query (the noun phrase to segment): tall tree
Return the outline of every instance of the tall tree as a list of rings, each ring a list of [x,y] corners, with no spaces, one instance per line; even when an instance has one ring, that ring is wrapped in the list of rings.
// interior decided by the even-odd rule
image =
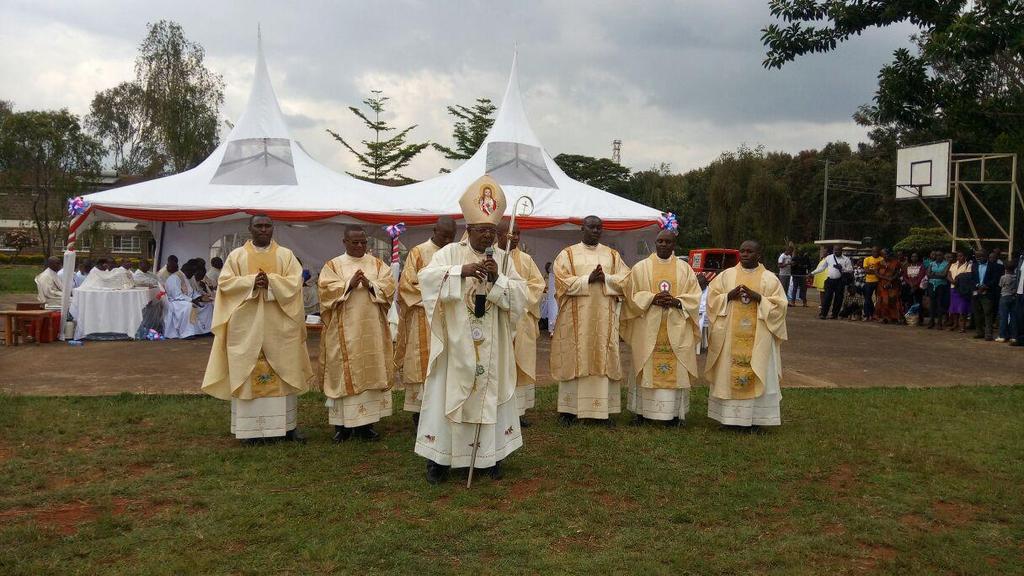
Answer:
[[[475,104],[469,107],[463,105],[447,106],[448,113],[456,119],[453,128],[454,149],[437,143],[431,143],[432,147],[443,154],[446,159],[453,160],[467,160],[480,148],[495,120],[493,116],[496,109],[489,98],[477,98]],[[442,174],[449,171],[441,168]]]
[[[147,108],[144,90],[137,82],[123,82],[117,86],[98,92],[93,98],[89,115],[85,119],[86,125],[94,135],[102,139],[113,160],[113,169],[124,174],[138,174],[160,170],[161,159],[155,137],[156,131]]]
[[[629,193],[630,168],[619,165],[607,158],[597,158],[584,155],[561,153],[553,159],[558,165],[570,178],[618,195],[628,197]]]
[[[202,46],[186,38],[180,24],[170,21],[162,20],[148,25],[148,34],[141,44],[135,64],[136,81],[143,91],[146,110],[168,170],[178,172],[192,168],[208,156],[218,145],[219,108],[223,103],[223,78],[206,68],[204,61],[205,53]]]
[[[370,109],[373,119],[356,107],[349,107],[353,114],[360,118],[373,133],[373,140],[362,140],[361,144],[366,148],[365,152],[358,151],[339,134],[329,129],[327,131],[356,157],[361,167],[362,177],[374,182],[392,179],[409,180],[399,172],[430,144],[429,142],[411,144],[406,142],[407,136],[418,125],[413,125],[399,131],[392,137],[382,140],[382,136],[397,130],[380,117],[385,112],[385,104],[389,99],[379,90],[371,90],[372,95],[362,102]]]
[[[91,175],[98,172],[103,152],[101,142],[83,131],[78,117],[63,109],[59,111],[28,111],[7,114],[0,132],[0,171],[8,187],[24,190],[32,195],[31,213],[44,255],[51,256],[59,239],[65,235],[67,222],[66,212],[67,200],[83,192]]]
[[[912,37],[917,46],[916,54],[905,48],[896,49],[892,62],[881,69],[874,104],[862,107],[855,116],[859,122],[882,129],[876,136],[893,135],[906,142],[952,137],[974,151],[988,150],[997,136],[1008,133],[1011,139],[1024,144],[1024,116],[1019,112],[1024,102],[1024,19],[1024,5],[1018,0],[954,0],[939,2],[932,0],[769,0],[771,14],[785,24],[773,23],[762,29],[762,40],[767,49],[764,66],[777,69],[803,55],[831,51],[844,41],[867,30],[906,21],[918,26],[921,32]]]

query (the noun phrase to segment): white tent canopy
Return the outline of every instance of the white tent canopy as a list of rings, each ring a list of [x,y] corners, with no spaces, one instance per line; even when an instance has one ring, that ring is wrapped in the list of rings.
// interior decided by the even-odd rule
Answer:
[[[593,214],[603,218],[605,225],[603,241],[616,247],[630,263],[650,253],[646,246],[638,246],[638,241],[650,239],[649,245],[653,247],[653,226],[657,225],[659,211],[574,180],[565,174],[543,147],[530,126],[524,108],[518,79],[517,60],[514,56],[508,84],[493,126],[480,149],[463,164],[451,172],[432,179],[396,188],[412,203],[429,198],[428,206],[442,207],[442,211],[458,214],[458,201],[468,185],[484,174],[489,174],[501,184],[508,201],[509,211],[519,196],[530,196],[535,208],[531,216],[521,220],[521,240],[525,249],[534,254],[539,266],[553,259],[559,250],[579,240],[579,227],[583,217]],[[410,229],[413,235],[425,238],[428,234],[423,230]]]
[[[159,244],[158,259],[174,253],[180,258],[207,257],[213,245],[223,241],[229,247],[238,238],[245,239],[249,214],[265,212],[277,220],[277,240],[293,249],[308,268],[317,268],[341,251],[340,223],[369,223],[367,233],[383,239],[382,225],[404,221],[410,229],[402,239],[407,246],[425,239],[438,215],[459,216],[459,198],[469,184],[487,172],[502,184],[511,206],[520,195],[530,196],[536,205],[532,216],[522,219],[522,242],[542,267],[565,246],[578,240],[580,219],[594,213],[605,220],[605,241],[617,248],[630,263],[649,253],[648,245],[660,212],[576,181],[566,175],[543,148],[529,124],[522,103],[515,60],[499,113],[485,143],[475,155],[452,172],[426,181],[395,188],[376,185],[331,170],[312,159],[290,135],[267,72],[262,47],[258,41],[255,75],[247,106],[223,144],[198,166],[180,174],[88,195],[90,215],[71,224],[73,232],[91,219],[125,219],[150,223]]]
[[[245,235],[249,214],[265,212],[282,221],[277,228],[278,240],[294,249],[300,257],[321,264],[341,250],[339,223],[399,221],[404,211],[397,196],[386,187],[362,181],[327,168],[309,156],[300,143],[292,139],[268,75],[261,44],[258,43],[255,75],[247,106],[224,142],[203,162],[191,170],[162,178],[88,195],[93,218],[137,220],[150,223],[161,247],[159,256],[208,257],[211,246],[226,236]]]

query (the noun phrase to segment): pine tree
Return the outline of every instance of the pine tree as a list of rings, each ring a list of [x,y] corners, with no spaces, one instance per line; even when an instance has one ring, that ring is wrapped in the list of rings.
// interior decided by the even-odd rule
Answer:
[[[412,125],[398,132],[389,139],[381,140],[382,135],[397,130],[380,118],[385,110],[385,104],[389,99],[379,90],[371,90],[372,96],[363,101],[373,114],[372,120],[357,107],[348,107],[352,112],[363,121],[374,134],[374,141],[362,140],[361,144],[366,148],[365,152],[358,151],[339,134],[329,129],[326,130],[346,148],[355,155],[361,167],[362,177],[374,182],[391,179],[410,180],[399,172],[409,164],[411,160],[428,146],[430,142],[409,144],[406,141],[408,133],[418,125]]]
[[[437,143],[432,144],[433,148],[442,153],[448,160],[467,160],[478,150],[483,143],[494,122],[493,114],[497,109],[488,98],[478,98],[472,107],[457,105],[447,107],[448,113],[457,119],[453,128],[454,149]],[[442,168],[441,173],[450,171]]]

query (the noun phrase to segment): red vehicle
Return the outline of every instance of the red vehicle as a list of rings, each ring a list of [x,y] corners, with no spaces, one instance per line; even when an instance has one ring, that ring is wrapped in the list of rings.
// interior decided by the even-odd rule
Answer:
[[[698,274],[705,277],[709,282],[723,270],[733,267],[739,262],[739,251],[734,249],[707,248],[703,249],[691,250],[689,254],[689,263],[694,271]]]

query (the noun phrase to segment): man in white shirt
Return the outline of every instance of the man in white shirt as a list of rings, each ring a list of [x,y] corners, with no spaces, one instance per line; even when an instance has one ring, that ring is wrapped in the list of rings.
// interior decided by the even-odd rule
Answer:
[[[836,244],[833,253],[822,260],[812,274],[817,274],[828,269],[828,274],[825,284],[824,297],[822,301],[819,315],[820,319],[832,318],[837,319],[843,304],[845,283],[843,276],[844,273],[852,274],[853,268],[851,260],[844,255],[844,246]],[[831,306],[831,316],[827,315]]]
[[[780,254],[778,258],[778,276],[781,283],[788,298],[789,291],[792,275],[793,249],[791,246],[787,246],[783,253]]]
[[[218,281],[223,265],[223,260],[219,257],[213,257],[210,262],[210,267],[206,272],[205,277],[208,285],[216,292]]]

